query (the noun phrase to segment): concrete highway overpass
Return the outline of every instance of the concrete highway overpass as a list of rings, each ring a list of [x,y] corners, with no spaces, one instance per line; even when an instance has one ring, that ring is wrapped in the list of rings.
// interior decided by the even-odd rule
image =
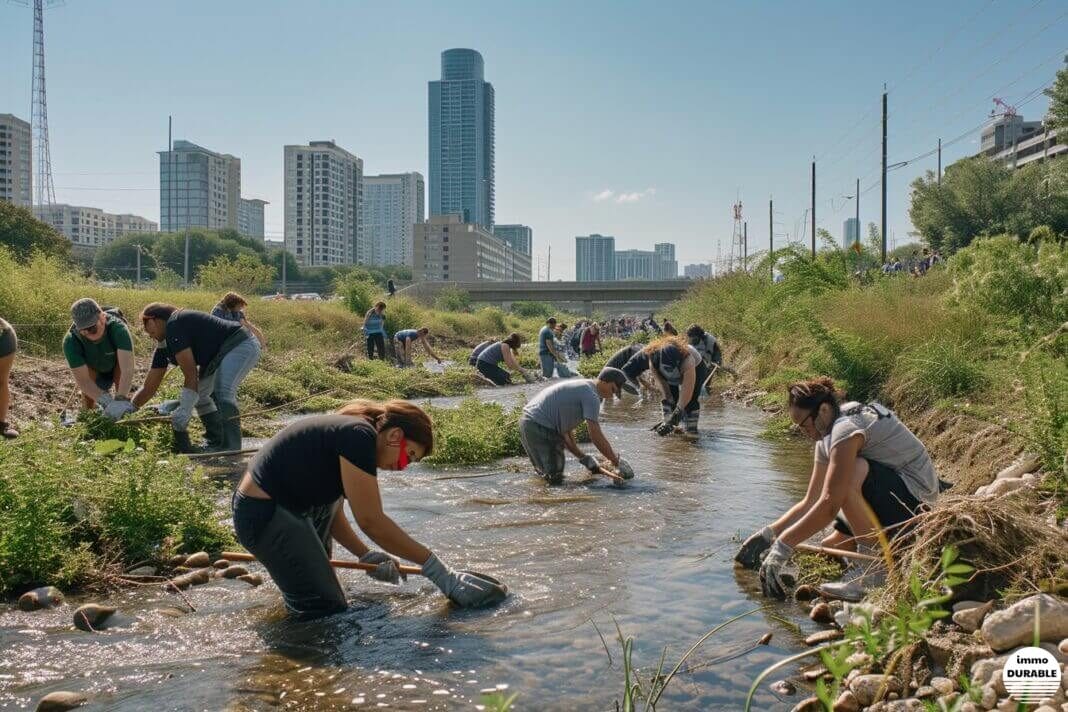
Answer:
[[[550,282],[418,282],[397,293],[430,302],[445,288],[452,287],[469,293],[473,302],[493,304],[508,309],[514,302],[523,301],[547,302],[559,308],[589,315],[596,311],[611,314],[640,314],[653,311],[681,297],[694,283],[687,280],[664,280],[660,281]]]

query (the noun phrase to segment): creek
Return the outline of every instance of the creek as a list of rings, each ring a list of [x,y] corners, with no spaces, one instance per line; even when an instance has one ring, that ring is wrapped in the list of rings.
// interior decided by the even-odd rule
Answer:
[[[122,590],[105,601],[120,608],[119,625],[94,635],[71,628],[72,601],[56,610],[24,614],[11,605],[0,607],[0,708],[26,708],[50,690],[84,690],[92,697],[88,709],[128,710],[389,709],[473,709],[488,689],[519,693],[515,710],[612,710],[623,695],[622,659],[615,624],[635,639],[634,662],[647,678],[667,645],[667,670],[707,630],[731,617],[764,605],[769,607],[728,626],[700,647],[663,695],[661,709],[740,710],[751,681],[767,665],[802,648],[801,639],[816,628],[793,601],[771,605],[761,597],[755,573],[734,571],[732,559],[738,540],[779,514],[803,493],[812,451],[802,444],[762,440],[763,414],[734,403],[705,399],[698,438],[658,437],[648,429],[658,420],[660,403],[627,398],[603,407],[602,423],[609,438],[634,466],[638,477],[622,489],[589,474],[569,456],[566,484],[548,488],[522,457],[479,467],[441,468],[415,464],[403,473],[380,473],[385,511],[452,567],[480,570],[507,582],[512,595],[495,610],[454,610],[427,580],[414,576],[397,588],[377,583],[357,571],[340,573],[352,605],[347,613],[314,622],[289,622],[273,584],[252,588],[238,581],[218,580],[186,591],[197,612],[183,613],[181,600],[156,586]],[[542,386],[536,385],[479,391],[480,397],[507,403]],[[789,709],[801,695],[779,700],[763,685],[753,709]],[[753,647],[769,631],[775,634],[769,646]],[[435,479],[486,473],[479,478]]]

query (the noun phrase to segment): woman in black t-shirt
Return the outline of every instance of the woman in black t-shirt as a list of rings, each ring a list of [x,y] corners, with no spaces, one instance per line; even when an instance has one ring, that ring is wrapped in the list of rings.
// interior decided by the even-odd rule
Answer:
[[[345,594],[329,561],[333,540],[364,562],[379,565],[369,576],[396,584],[400,576],[395,558],[369,548],[357,534],[340,508],[346,498],[358,528],[388,553],[421,565],[422,571],[449,599],[462,606],[478,605],[499,594],[486,581],[448,568],[428,549],[413,539],[383,512],[377,477],[377,470],[400,470],[430,454],[434,446],[430,416],[417,406],[401,399],[380,403],[356,399],[334,413],[305,418],[283,429],[263,446],[240,481],[233,498],[233,521],[238,541],[264,565],[280,589],[288,611],[302,618],[313,618],[347,609]]]

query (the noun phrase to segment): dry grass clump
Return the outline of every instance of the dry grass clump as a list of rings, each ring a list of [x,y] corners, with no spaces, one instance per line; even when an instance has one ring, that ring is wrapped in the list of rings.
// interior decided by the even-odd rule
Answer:
[[[920,515],[908,536],[893,544],[894,561],[910,562],[911,568],[897,567],[889,574],[884,594],[886,601],[903,600],[909,592],[911,574],[917,574],[922,582],[939,574],[941,557],[947,546],[954,545],[960,551],[960,560],[974,567],[975,571],[968,581],[954,589],[954,600],[987,600],[999,595],[1025,595],[1041,591],[1056,590],[1064,581],[1068,566],[1068,538],[1062,530],[1049,524],[1048,512],[1041,511],[1034,499],[1013,494],[991,499],[962,496],[946,496],[930,511]]]

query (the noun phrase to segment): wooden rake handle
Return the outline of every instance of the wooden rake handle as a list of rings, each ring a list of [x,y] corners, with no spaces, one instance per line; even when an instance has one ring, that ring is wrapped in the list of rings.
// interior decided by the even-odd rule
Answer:
[[[331,559],[330,564],[336,568],[355,569],[366,571],[371,571],[377,568],[377,564],[362,563],[357,561],[350,561]],[[242,552],[222,552],[221,558],[230,561],[239,561],[248,562],[257,561],[253,555]],[[400,572],[407,575],[423,575],[420,567],[405,565],[398,566]]]
[[[845,557],[853,559],[869,561],[880,561],[882,557],[845,550],[822,547],[820,546],[802,543],[796,546],[796,550],[836,557]]]

